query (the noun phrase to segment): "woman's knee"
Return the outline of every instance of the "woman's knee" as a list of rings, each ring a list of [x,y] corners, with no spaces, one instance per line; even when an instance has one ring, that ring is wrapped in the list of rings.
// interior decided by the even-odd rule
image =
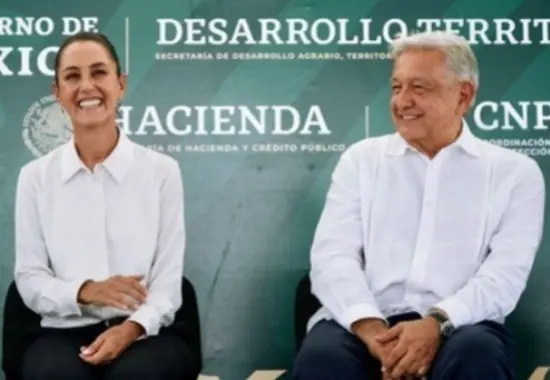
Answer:
[[[95,380],[89,368],[72,366],[70,367],[64,366],[57,363],[50,363],[49,365],[35,366],[30,366],[23,368],[22,375],[22,380],[42,380],[46,379],[67,380]]]
[[[138,341],[118,358],[110,364],[105,380],[134,379],[141,378],[155,380],[183,380],[192,378],[195,379],[197,375],[196,370],[196,365],[186,344],[182,339],[174,336],[157,336],[142,341]]]
[[[78,354],[78,347],[73,347],[71,342],[61,337],[43,337],[34,342],[26,352],[23,358],[21,371],[22,379],[27,380],[57,379],[62,380],[94,380],[93,376],[94,368],[81,360]]]

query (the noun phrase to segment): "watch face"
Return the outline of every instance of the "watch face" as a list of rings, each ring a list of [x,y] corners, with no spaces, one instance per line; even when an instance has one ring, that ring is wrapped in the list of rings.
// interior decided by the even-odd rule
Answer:
[[[454,328],[450,321],[447,321],[443,323],[441,327],[442,334],[447,337],[451,335],[454,330]]]

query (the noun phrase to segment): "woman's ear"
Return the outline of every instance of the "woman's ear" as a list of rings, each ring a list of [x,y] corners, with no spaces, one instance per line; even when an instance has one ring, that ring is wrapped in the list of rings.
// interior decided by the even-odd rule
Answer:
[[[56,98],[59,102],[59,90],[58,86],[54,80],[51,85],[52,93]]]
[[[119,84],[121,93],[120,98],[121,100],[124,96],[126,91],[127,83],[127,75],[126,73],[122,73],[119,77]]]

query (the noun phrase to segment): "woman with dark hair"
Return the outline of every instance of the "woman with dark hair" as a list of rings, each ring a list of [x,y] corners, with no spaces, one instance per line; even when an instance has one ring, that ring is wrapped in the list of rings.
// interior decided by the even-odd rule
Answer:
[[[19,175],[16,200],[16,250],[15,279],[18,290],[27,306],[42,317],[42,330],[24,355],[22,375],[25,380],[44,379],[61,380],[186,379],[193,365],[187,344],[173,327],[175,313],[182,304],[181,289],[185,244],[185,233],[182,177],[178,163],[172,158],[135,144],[116,125],[117,109],[126,89],[126,76],[122,74],[116,50],[104,35],[93,33],[81,33],[64,40],[56,56],[53,91],[62,109],[70,118],[73,128],[71,140],[48,154],[25,165]]]

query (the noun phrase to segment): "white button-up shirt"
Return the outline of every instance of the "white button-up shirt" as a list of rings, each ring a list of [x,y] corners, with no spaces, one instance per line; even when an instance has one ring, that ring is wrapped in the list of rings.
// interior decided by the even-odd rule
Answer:
[[[424,316],[430,307],[437,307],[446,312],[456,327],[488,320],[503,321],[516,305],[525,287],[541,239],[545,204],[545,184],[540,168],[534,160],[511,150],[492,145],[475,137],[465,125],[458,140],[442,150],[431,160],[411,147],[397,134],[365,139],[351,146],[341,157],[335,169],[311,250],[311,272],[312,290],[324,306],[309,320],[308,329],[321,319],[333,319],[349,330],[352,323],[360,319],[371,317],[386,319],[392,315],[414,310]]]
[[[133,143],[122,132],[116,147],[107,159],[90,171],[78,157],[73,140],[48,154],[25,165],[20,172],[17,188],[15,218],[16,244],[15,281],[26,306],[42,316],[42,326],[61,328],[87,325],[115,317],[126,316],[142,325],[148,335],[156,335],[161,327],[172,323],[175,313],[182,303],[181,290],[185,241],[182,180],[179,165],[174,159]],[[148,294],[146,302],[135,311],[127,311],[111,307],[82,306],[77,303],[77,293],[85,280],[104,280],[113,275],[143,275]]]

